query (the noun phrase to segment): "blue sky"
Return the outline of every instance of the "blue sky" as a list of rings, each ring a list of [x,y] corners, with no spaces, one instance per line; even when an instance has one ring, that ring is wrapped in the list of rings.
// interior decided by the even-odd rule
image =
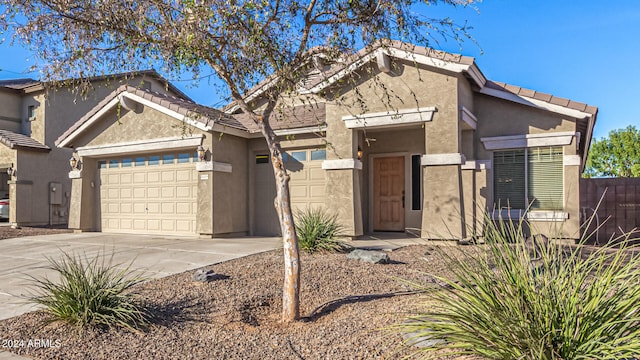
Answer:
[[[460,23],[467,21],[472,28],[471,33],[479,45],[468,42],[461,46],[456,43],[448,42],[431,46],[447,51],[475,57],[478,65],[487,78],[552,94],[599,107],[599,111],[594,137],[599,138],[607,135],[609,131],[631,125],[640,126],[640,118],[635,108],[640,102],[640,77],[638,73],[640,53],[640,1],[632,0],[586,1],[566,0],[486,0],[472,8],[455,8],[440,6],[425,7],[427,17],[448,16]],[[27,77],[38,77],[38,73],[24,73],[34,62],[33,56],[21,48],[9,47],[6,43],[0,46],[0,79]],[[212,106],[222,105],[215,89],[204,81],[195,88],[190,81],[172,81],[199,103]]]

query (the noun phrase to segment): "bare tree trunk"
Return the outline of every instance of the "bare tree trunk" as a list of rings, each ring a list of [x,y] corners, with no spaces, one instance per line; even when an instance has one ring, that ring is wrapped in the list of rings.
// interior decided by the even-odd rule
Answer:
[[[268,123],[263,123],[261,127],[269,149],[276,182],[276,197],[274,200],[274,205],[277,212],[280,223],[283,240],[285,273],[283,292],[283,303],[282,322],[291,322],[299,319],[299,314],[300,264],[298,242],[297,236],[294,225],[294,219],[290,203],[289,182],[290,179],[284,165],[281,148],[275,134]]]

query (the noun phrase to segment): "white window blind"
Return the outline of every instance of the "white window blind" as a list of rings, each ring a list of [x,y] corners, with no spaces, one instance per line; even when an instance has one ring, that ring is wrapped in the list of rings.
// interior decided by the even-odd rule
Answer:
[[[528,201],[531,205],[531,209],[552,210],[558,210],[562,209],[563,199],[563,155],[561,147],[545,147],[541,148],[533,148],[528,150]]]
[[[522,209],[526,208],[525,201],[525,152],[522,148],[521,150],[515,150],[494,152],[494,200],[496,208],[505,208]]]
[[[533,210],[560,210],[563,206],[563,156],[562,147],[542,147],[538,148],[520,149],[494,152],[494,208],[526,209],[529,205]]]

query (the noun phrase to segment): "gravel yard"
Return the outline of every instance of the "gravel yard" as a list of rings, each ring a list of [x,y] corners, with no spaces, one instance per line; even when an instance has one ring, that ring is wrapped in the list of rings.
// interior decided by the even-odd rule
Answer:
[[[208,284],[192,281],[194,270],[138,285],[135,290],[154,315],[156,320],[142,333],[133,333],[118,329],[104,330],[95,329],[81,333],[61,324],[42,325],[47,316],[42,312],[33,312],[0,322],[0,339],[24,340],[25,344],[9,350],[36,359],[352,359],[396,359],[408,354],[408,350],[400,347],[402,338],[398,333],[381,330],[399,322],[422,301],[419,295],[390,296],[395,292],[412,290],[403,280],[431,282],[430,274],[443,274],[446,266],[432,246],[418,245],[399,249],[390,253],[393,264],[377,265],[346,259],[345,254],[302,255],[301,316],[314,315],[294,324],[280,324],[283,271],[281,251],[273,251],[234,260],[208,267],[222,276]],[[27,346],[27,340],[41,339],[44,346]]]
[[[5,221],[0,228],[0,240],[9,238],[13,238],[29,236],[47,235],[51,234],[66,233],[71,233],[72,230],[66,228],[66,226],[42,227],[23,227],[16,229],[12,228]]]

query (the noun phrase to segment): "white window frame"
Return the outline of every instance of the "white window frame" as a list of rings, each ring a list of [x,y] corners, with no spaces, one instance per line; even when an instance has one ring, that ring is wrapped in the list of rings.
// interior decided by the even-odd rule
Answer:
[[[565,192],[564,151],[564,147],[556,145],[546,145],[544,146],[531,146],[516,148],[504,148],[496,149],[492,154],[493,169],[491,182],[493,190],[492,193],[492,202],[494,209],[491,214],[492,220],[517,220],[526,215],[526,220],[541,222],[551,222],[564,221],[568,219],[568,213],[564,211],[566,205]],[[546,148],[548,147],[561,147],[563,154],[562,199],[562,209],[558,210],[530,210],[525,213],[525,209],[519,209],[495,208],[495,201],[496,197],[495,188],[495,169],[494,152],[501,151],[517,150],[524,149],[524,188],[525,204],[529,204],[529,149],[538,148]]]

